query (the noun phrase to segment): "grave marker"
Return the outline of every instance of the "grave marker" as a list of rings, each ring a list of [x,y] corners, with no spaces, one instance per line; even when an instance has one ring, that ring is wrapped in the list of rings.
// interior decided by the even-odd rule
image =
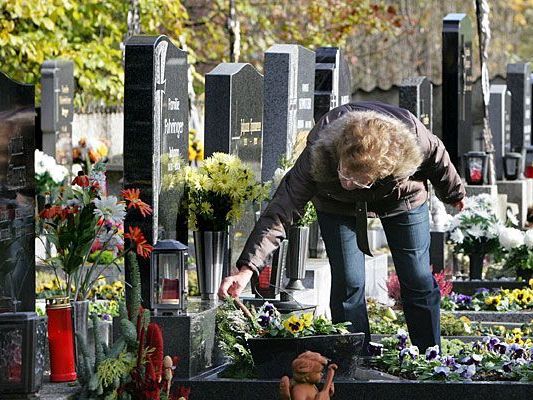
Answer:
[[[330,110],[338,106],[351,102],[351,77],[349,67],[340,48],[334,47],[319,47],[316,51],[315,87],[314,108],[314,115],[315,123],[326,113]]]
[[[296,143],[300,143],[313,126],[315,56],[314,52],[298,45],[290,45],[283,44],[271,46],[265,53],[264,75],[264,121],[262,167],[262,182],[272,179],[275,171],[279,166],[281,157],[290,158]]]
[[[531,72],[529,63],[516,63],[507,65],[507,87],[511,94],[511,146],[513,151],[521,152],[523,149],[531,146],[531,85],[530,76]]]
[[[35,233],[34,210],[35,187],[34,168],[35,134],[35,119],[34,86],[17,83],[0,72],[0,260],[0,312],[11,311],[31,311],[35,310]]]
[[[433,93],[432,83],[424,76],[420,76],[418,77],[411,77],[407,78],[401,83],[399,93],[399,106],[408,110],[422,122],[426,128],[432,131],[433,121],[432,119]]]
[[[469,17],[465,14],[449,14],[443,19],[442,78],[442,110],[446,110],[443,114],[442,128],[443,136],[443,141],[453,163],[461,174],[463,174],[462,161],[462,155],[472,148],[472,29]]]
[[[498,180],[502,180],[504,175],[503,156],[511,150],[511,121],[510,117],[511,109],[511,94],[507,89],[507,85],[491,85],[490,88],[489,119],[490,127],[492,132],[495,151],[495,160],[496,176]]]
[[[47,60],[42,64],[41,71],[42,94],[41,99],[41,128],[43,137],[42,142],[43,152],[54,157],[59,164],[66,165],[72,164],[72,124],[74,112],[74,89],[73,62],[66,60]]]
[[[215,152],[223,152],[232,154],[237,156],[251,168],[259,180],[261,176],[261,165],[263,130],[263,77],[252,65],[245,63],[221,63],[205,76],[205,128],[204,139],[206,156],[210,156]],[[250,206],[238,223],[232,226],[229,243],[231,251],[230,263],[234,264],[255,224],[255,211]]]
[[[181,201],[182,193],[168,187],[168,178],[188,162],[188,130],[187,53],[175,47],[166,36],[133,36],[126,43],[125,71],[124,124],[124,188],[139,188],[143,200],[152,206],[154,211],[152,216],[142,218],[136,213],[131,213],[126,217],[125,230],[131,225],[140,226],[151,245],[160,239],[175,239],[182,240],[187,237],[187,227],[177,226],[178,207]],[[142,286],[142,296],[144,300],[149,299],[150,259],[139,258]]]

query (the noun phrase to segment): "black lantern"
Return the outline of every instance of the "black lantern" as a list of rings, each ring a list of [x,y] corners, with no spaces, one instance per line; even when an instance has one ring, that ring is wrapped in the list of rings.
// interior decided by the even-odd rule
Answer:
[[[175,314],[185,311],[187,304],[187,292],[188,290],[185,257],[188,247],[178,241],[171,239],[157,241],[151,254],[151,276],[150,293],[151,307],[156,314],[161,313]]]
[[[11,312],[0,314],[0,398],[9,398],[37,393],[42,385],[45,355],[46,327],[46,318],[38,316],[35,312]]]
[[[471,151],[464,154],[465,166],[465,178],[467,183],[471,185],[484,185],[487,181],[487,177],[488,155],[486,152],[476,151]]]
[[[523,173],[523,165],[522,161],[523,159],[522,154],[514,152],[509,152],[511,153],[506,153],[503,159],[504,173],[505,179],[511,181],[519,179]]]

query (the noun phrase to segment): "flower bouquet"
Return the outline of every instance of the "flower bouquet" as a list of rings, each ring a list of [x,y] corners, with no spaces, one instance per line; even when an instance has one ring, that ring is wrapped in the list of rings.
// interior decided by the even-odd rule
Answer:
[[[499,229],[503,227],[502,223],[498,219],[492,208],[492,199],[487,193],[467,198],[464,210],[457,214],[452,220],[449,227],[450,239],[454,246],[454,252],[468,254],[470,257],[470,279],[481,279],[482,273],[483,261],[486,254],[494,254],[498,252],[500,248],[498,236]]]
[[[61,289],[65,295],[73,300],[85,300],[102,272],[113,266],[119,267],[118,261],[133,248],[140,257],[148,257],[152,248],[147,242],[139,227],[130,227],[128,232],[124,234],[123,225],[127,210],[141,213],[144,217],[152,212],[151,208],[139,198],[139,190],[131,189],[122,191],[122,199],[112,196],[103,196],[101,189],[99,168],[93,168],[94,175],[87,176],[80,172],[70,186],[64,187],[56,201],[46,205],[39,215],[46,237],[55,248],[55,255],[48,253],[43,262],[52,269],[58,278],[56,282],[63,282],[58,276],[58,271],[63,271],[66,276],[66,282]],[[129,239],[130,246],[125,246],[124,238]]]
[[[500,229],[499,238],[500,243],[507,253],[504,266],[504,269],[513,269],[516,271],[516,275],[526,281],[527,281],[533,277],[533,230],[529,230],[525,232],[515,228],[508,227]]]

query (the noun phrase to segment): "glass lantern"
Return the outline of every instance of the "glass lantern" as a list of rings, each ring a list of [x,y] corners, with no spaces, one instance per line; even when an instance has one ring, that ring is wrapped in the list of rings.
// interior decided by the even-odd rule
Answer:
[[[185,258],[188,247],[178,241],[171,239],[157,241],[151,254],[151,280],[150,291],[151,307],[154,311],[155,315],[162,314],[178,314],[185,311],[187,305],[188,279]]]
[[[487,179],[488,155],[486,152],[475,151],[471,151],[464,154],[465,166],[465,176],[466,182],[470,185],[482,185],[486,183]]]
[[[522,162],[523,158],[521,153],[512,152],[504,154],[503,161],[504,173],[505,179],[511,181],[519,179],[523,175],[522,166]]]
[[[0,314],[0,398],[14,398],[18,396],[28,396],[38,392],[42,384],[44,367],[46,332],[46,318],[38,316],[35,312],[9,312]]]

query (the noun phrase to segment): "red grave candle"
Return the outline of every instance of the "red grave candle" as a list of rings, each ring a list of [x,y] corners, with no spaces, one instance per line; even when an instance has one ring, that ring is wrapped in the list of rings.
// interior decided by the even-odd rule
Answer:
[[[48,318],[48,334],[51,372],[50,379],[51,382],[67,382],[76,380],[77,376],[76,371],[74,351],[74,338],[72,318],[72,307],[67,297],[55,297],[47,299],[46,309]]]

